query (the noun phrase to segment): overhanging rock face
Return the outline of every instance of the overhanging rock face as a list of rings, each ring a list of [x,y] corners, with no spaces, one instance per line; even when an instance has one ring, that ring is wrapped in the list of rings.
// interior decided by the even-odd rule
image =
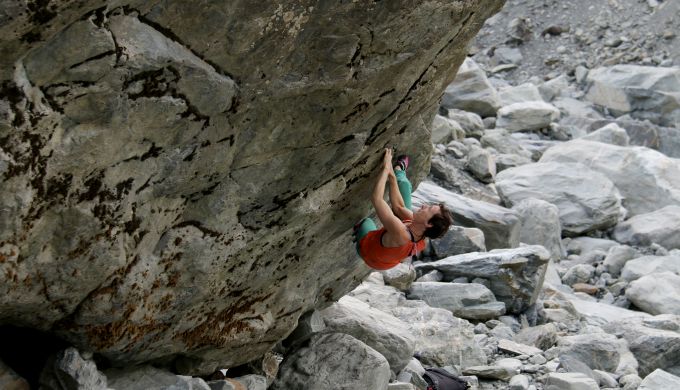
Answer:
[[[465,46],[486,19],[500,9],[503,0],[465,1],[314,2],[206,1],[158,1],[56,1],[8,5],[0,21],[0,321],[52,331],[81,348],[98,352],[116,364],[180,357],[177,364],[185,373],[208,373],[218,365],[228,367],[255,359],[292,331],[301,313],[326,305],[353,288],[367,271],[354,255],[348,231],[368,210],[374,171],[387,145],[415,156],[414,180],[424,177],[431,149],[428,130],[440,96],[466,54]]]

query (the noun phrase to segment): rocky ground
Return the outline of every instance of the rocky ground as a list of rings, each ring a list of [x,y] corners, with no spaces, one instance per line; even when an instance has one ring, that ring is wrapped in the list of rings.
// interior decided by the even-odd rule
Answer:
[[[453,212],[456,224],[444,238],[433,243],[417,262],[370,275],[358,288],[326,309],[303,315],[295,332],[261,360],[222,372],[203,378],[180,376],[148,366],[119,370],[99,368],[92,355],[69,348],[56,355],[40,377],[45,389],[166,388],[199,389],[425,389],[425,367],[442,367],[467,379],[475,389],[551,390],[591,389],[664,390],[680,388],[680,151],[680,58],[675,35],[678,11],[678,2],[615,0],[599,2],[509,1],[504,10],[486,24],[454,83],[447,90],[431,131],[435,150],[430,176],[415,192],[416,202],[444,201]],[[20,379],[7,367],[0,366],[0,387],[20,386]]]

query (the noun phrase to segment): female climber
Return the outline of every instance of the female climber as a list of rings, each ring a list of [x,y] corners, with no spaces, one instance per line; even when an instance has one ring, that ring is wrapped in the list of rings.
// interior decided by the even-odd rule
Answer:
[[[411,211],[411,196],[412,186],[406,176],[406,170],[409,164],[409,156],[399,156],[395,165],[392,165],[392,149],[386,149],[381,170],[374,188],[371,199],[377,215],[383,226],[379,230],[371,218],[364,218],[354,228],[358,253],[369,267],[379,270],[385,270],[393,267],[412,256],[416,256],[425,246],[424,238],[438,238],[447,232],[452,221],[451,215],[444,204],[425,204],[415,211]],[[385,201],[384,196],[386,182],[389,182],[389,196],[392,207]]]

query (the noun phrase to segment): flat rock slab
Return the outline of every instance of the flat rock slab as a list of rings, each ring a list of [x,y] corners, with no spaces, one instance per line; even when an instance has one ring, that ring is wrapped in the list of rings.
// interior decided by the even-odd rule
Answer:
[[[661,390],[680,389],[680,377],[671,374],[661,369],[657,369],[647,376],[644,379],[638,388],[638,390]]]
[[[498,346],[499,349],[508,352],[513,353],[517,355],[527,355],[531,356],[541,354],[543,351],[540,349],[533,346],[517,343],[513,341],[505,339],[499,339]]]
[[[534,303],[541,288],[550,255],[543,246],[525,246],[519,248],[503,250],[495,250],[485,253],[472,253],[454,256],[433,262],[418,264],[414,266],[418,272],[425,273],[435,270],[442,272],[445,281],[451,281],[457,277],[465,276],[472,280],[477,277],[486,279],[490,281],[490,289],[498,300],[504,302],[508,311],[512,313],[520,313]]]
[[[556,389],[563,390],[599,390],[598,382],[582,373],[550,373],[548,376],[547,382],[548,388],[554,385]]]

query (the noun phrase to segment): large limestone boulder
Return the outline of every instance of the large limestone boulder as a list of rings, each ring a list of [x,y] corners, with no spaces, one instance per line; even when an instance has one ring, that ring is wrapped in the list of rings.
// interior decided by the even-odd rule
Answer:
[[[618,65],[610,67],[604,67],[591,70],[586,80],[589,85],[586,98],[592,102],[607,108],[613,114],[617,116],[628,114],[639,119],[648,119],[657,124],[676,126],[680,123],[680,97],[678,93],[680,89],[680,69],[676,67],[671,68],[629,65]]]
[[[501,105],[498,93],[488,80],[485,72],[470,58],[467,57],[459,69],[454,81],[447,86],[441,102],[442,107],[447,108],[455,108],[476,113],[484,117],[495,116],[496,112]]]
[[[582,163],[592,170],[604,174],[617,188],[623,197],[623,205],[627,210],[629,216],[647,213],[671,205],[680,205],[680,161],[670,158],[656,151],[642,147],[625,147],[584,140],[577,139],[554,146],[546,151],[541,158],[539,162],[558,162],[562,163],[577,162]]]
[[[409,325],[409,329],[416,339],[416,345],[415,349],[420,361],[425,365],[442,367],[447,365],[472,366],[486,364],[487,356],[476,340],[473,330],[473,325],[466,320],[455,317],[449,310],[431,307],[422,301],[416,300],[407,300],[397,307],[391,310],[392,314]]]
[[[442,93],[465,58],[467,44],[488,17],[504,5],[502,0],[461,3],[439,0],[415,3],[405,1],[330,3],[228,1],[200,3],[172,0],[160,2],[83,0],[5,5],[0,30],[0,107],[4,107],[0,122],[0,181],[0,321],[52,331],[70,343],[98,353],[116,364],[172,359],[186,373],[208,373],[217,367],[230,367],[258,358],[294,329],[299,316],[316,306],[323,307],[352,289],[368,271],[356,257],[350,241],[351,226],[368,211],[370,191],[383,148],[389,144],[413,156],[412,180],[416,183],[424,177],[431,152],[429,129]]]
[[[627,281],[631,281],[636,280],[648,274],[666,272],[671,272],[680,275],[680,256],[668,255],[670,256],[644,256],[633,259],[626,262],[621,271],[621,278]]]
[[[390,368],[386,359],[372,348],[351,336],[340,333],[331,333],[314,336],[309,346],[303,348],[285,358],[280,367],[278,376],[272,388],[278,390],[301,388],[319,389],[328,388],[365,389],[386,389],[390,378]]]
[[[668,315],[659,315],[654,317],[638,318],[631,318],[615,320],[603,325],[603,329],[608,333],[624,338],[628,342],[630,350],[639,363],[639,376],[644,377],[657,369],[662,369],[674,375],[680,375],[680,332],[680,317]]]
[[[433,262],[423,263],[415,265],[416,270],[421,273],[425,273],[435,270],[442,272],[445,281],[451,281],[457,277],[480,278],[487,279],[490,283],[490,289],[498,300],[504,302],[508,312],[520,313],[536,302],[537,297],[541,289],[550,255],[546,249],[540,246],[533,245],[512,249],[500,250],[493,250],[487,253],[472,253],[454,256]]]
[[[641,214],[635,216],[617,225],[613,233],[613,237],[619,242],[632,245],[643,246],[648,246],[654,243],[658,244],[668,249],[680,248],[680,205],[671,205],[649,213]]]
[[[370,346],[385,357],[389,363],[390,369],[396,373],[405,367],[413,356],[414,348],[414,338],[409,332],[407,324],[391,315],[378,310],[373,309],[367,304],[355,298],[346,296],[321,312],[326,326],[326,333],[343,333],[348,334]]]
[[[621,197],[618,190],[610,180],[602,174],[592,170],[584,165],[576,163],[541,163],[543,162],[507,169],[499,173],[496,178],[496,185],[500,195],[506,205],[512,206],[530,198],[539,199],[557,206],[563,232],[570,235],[578,235],[595,229],[606,229],[615,225],[622,219],[625,212],[621,205]]]
[[[506,248],[516,247],[519,243],[519,219],[516,212],[506,208],[481,201],[473,200],[442,188],[430,182],[423,182],[413,195],[414,206],[424,203],[436,203],[443,202],[451,212],[455,225],[477,228],[483,232],[487,249]]]
[[[640,309],[651,314],[675,314],[680,315],[680,276],[671,272],[662,272],[646,275],[630,283],[625,293],[627,298]]]
[[[582,334],[562,337],[558,338],[558,346],[561,354],[569,355],[576,358],[590,368],[610,372],[618,372],[619,366],[622,361],[622,357],[629,355],[634,365],[632,369],[637,369],[637,363],[628,349],[628,345],[626,341],[617,338],[616,336],[604,333],[594,333],[592,334]]]

